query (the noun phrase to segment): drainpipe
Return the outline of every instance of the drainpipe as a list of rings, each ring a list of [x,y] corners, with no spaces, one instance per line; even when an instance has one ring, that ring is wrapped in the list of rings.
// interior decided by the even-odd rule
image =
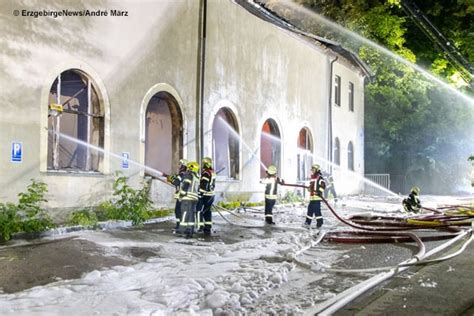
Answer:
[[[329,88],[328,109],[328,161],[333,162],[333,148],[332,137],[333,139],[332,132],[332,101],[333,79],[333,64],[338,60],[338,56],[334,56],[336,57],[330,62],[329,83]],[[332,174],[332,164],[330,164],[329,169],[329,173]]]
[[[207,0],[200,0],[199,7],[199,28],[198,51],[197,85],[196,94],[197,103],[196,112],[196,148],[197,162],[200,163],[204,153],[204,135],[203,131],[204,127],[204,90],[205,68],[205,50],[206,30],[207,8]]]

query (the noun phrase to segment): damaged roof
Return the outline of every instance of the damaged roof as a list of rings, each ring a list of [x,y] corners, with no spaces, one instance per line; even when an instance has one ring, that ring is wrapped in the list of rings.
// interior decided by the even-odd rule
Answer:
[[[370,69],[358,56],[358,55],[346,49],[340,44],[336,42],[301,30],[272,11],[265,7],[251,0],[235,0],[233,1],[252,14],[263,20],[273,24],[278,27],[298,35],[312,42],[314,41],[324,46],[347,59],[354,65],[360,69],[367,78],[371,79],[373,75]]]

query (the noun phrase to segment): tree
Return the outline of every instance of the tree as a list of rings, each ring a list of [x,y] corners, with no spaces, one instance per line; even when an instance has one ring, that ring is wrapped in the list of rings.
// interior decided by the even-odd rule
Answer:
[[[408,187],[412,182],[425,187],[424,192],[443,193],[455,188],[466,172],[465,156],[466,150],[474,150],[471,138],[474,132],[474,108],[458,98],[442,87],[435,85],[410,67],[384,55],[380,51],[364,45],[352,36],[347,36],[310,15],[286,9],[279,3],[270,2],[271,9],[295,25],[309,32],[341,42],[344,47],[354,50],[371,68],[375,76],[373,82],[368,83],[365,93],[365,144],[365,168],[367,173],[389,173],[406,179]],[[446,59],[432,49],[433,45],[427,37],[423,37],[413,29],[411,22],[406,18],[398,0],[381,1],[377,0],[340,0],[336,1],[318,0],[300,0],[299,2],[318,13],[330,18],[339,24],[370,39],[412,62],[416,62],[420,56],[421,63],[431,63],[431,69],[438,69],[438,74],[451,78],[454,68],[448,68]],[[452,15],[463,16],[461,23],[454,18],[448,19],[443,29],[452,26],[455,34],[468,34],[472,23],[463,17],[473,13],[471,6],[460,0],[451,9]],[[457,37],[459,48],[470,56],[470,43],[466,43]],[[429,0],[433,4],[441,6],[440,1]],[[401,192],[404,188],[400,184],[396,190]]]

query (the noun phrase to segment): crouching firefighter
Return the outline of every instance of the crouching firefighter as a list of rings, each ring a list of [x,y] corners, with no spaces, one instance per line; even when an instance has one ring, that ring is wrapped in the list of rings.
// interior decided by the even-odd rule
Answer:
[[[420,199],[419,200],[420,188],[416,186],[412,187],[409,196],[402,201],[402,204],[405,210],[405,211],[410,212],[418,213],[420,212],[422,207]]]
[[[175,208],[175,212],[176,224],[175,230],[178,230],[180,225],[181,217],[181,201],[179,197],[180,193],[180,188],[182,180],[187,169],[187,165],[188,161],[185,159],[181,159],[179,162],[179,168],[177,174],[169,175],[165,175],[168,182],[175,186],[175,194],[174,196],[176,200]]]
[[[212,159],[208,157],[204,157],[202,161],[202,165],[200,181],[199,188],[199,199],[197,208],[198,214],[198,229],[203,231],[204,235],[211,236],[212,220],[212,213],[211,208],[213,204],[215,195],[214,190],[215,186],[216,174],[212,167]]]
[[[265,223],[267,224],[274,225],[275,223],[273,217],[272,211],[277,199],[278,185],[284,183],[284,181],[279,179],[276,174],[277,174],[277,169],[275,165],[270,165],[266,171],[267,176],[265,178],[261,179],[260,183],[265,184]]]
[[[314,217],[316,218],[317,228],[320,228],[323,224],[323,219],[321,211],[321,204],[322,196],[326,188],[326,184],[323,178],[318,164],[313,164],[311,168],[311,175],[310,184],[308,189],[310,192],[310,201],[308,205],[306,219],[303,226],[309,228]]]
[[[198,200],[198,192],[199,180],[198,176],[199,168],[199,164],[196,162],[188,162],[187,167],[187,171],[184,173],[180,187],[179,197],[181,201],[181,219],[179,232],[185,234],[187,238],[191,238],[194,232],[195,219],[196,207]]]

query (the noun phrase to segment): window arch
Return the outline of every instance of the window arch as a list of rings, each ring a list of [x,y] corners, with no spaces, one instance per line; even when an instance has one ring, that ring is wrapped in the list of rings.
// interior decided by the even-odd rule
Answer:
[[[48,103],[49,110],[48,115],[48,142],[47,165],[48,170],[89,171],[101,171],[103,164],[103,154],[92,146],[104,148],[104,109],[99,101],[103,99],[91,77],[81,70],[75,69],[70,69],[60,73],[51,86]]]
[[[349,142],[348,147],[348,169],[354,171],[354,151],[352,142]]]
[[[340,165],[340,142],[338,138],[336,136],[334,143],[334,158],[333,160],[336,165]]]
[[[239,131],[237,121],[235,116],[229,108],[223,107],[215,115],[212,128],[212,150],[215,170],[220,173],[217,175],[230,178],[237,179],[239,178],[240,160],[239,156],[240,150]]]
[[[274,165],[277,167],[278,172],[280,171],[281,149],[281,134],[276,121],[270,118],[266,120],[262,127],[261,131],[260,146],[260,160],[265,166]],[[262,165],[261,168],[261,177],[265,177],[265,171]]]
[[[301,181],[305,180],[308,176],[313,160],[312,154],[313,148],[313,143],[311,133],[308,128],[302,128],[299,133],[298,137],[297,146],[297,179]]]
[[[149,101],[146,109],[145,120],[145,165],[156,170],[169,174],[174,173],[178,166],[179,159],[183,158],[183,120],[180,108],[178,102],[169,92],[161,91],[153,95]],[[146,172],[146,175],[156,176],[155,173]]]

